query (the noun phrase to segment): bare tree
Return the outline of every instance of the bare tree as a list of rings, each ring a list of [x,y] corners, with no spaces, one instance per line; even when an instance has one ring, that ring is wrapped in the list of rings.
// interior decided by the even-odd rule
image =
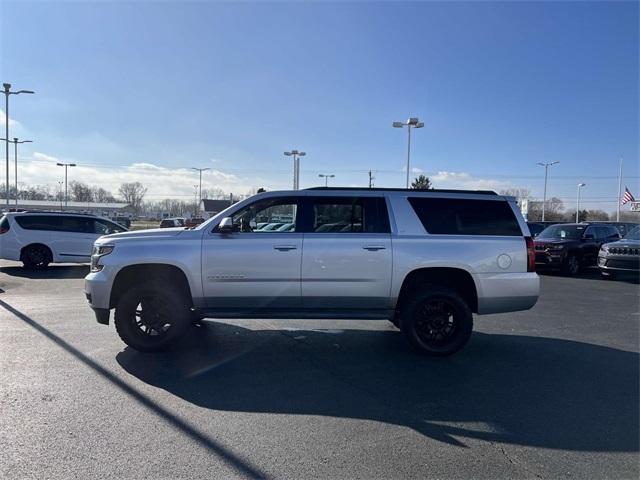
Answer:
[[[500,195],[509,196],[515,197],[518,200],[530,198],[531,194],[531,190],[527,188],[511,188],[507,189],[500,190]]]
[[[91,188],[92,197],[94,201],[102,203],[115,202],[116,200],[114,196],[108,191],[101,187],[95,187],[95,186]]]
[[[547,200],[545,207],[545,221],[564,221],[564,205],[561,199],[553,197]],[[542,217],[542,201],[529,201],[529,208],[528,219],[531,221],[540,221]]]
[[[88,185],[84,183],[79,181],[74,180],[69,183],[70,196],[73,201],[80,202],[93,202],[93,197],[91,189]]]
[[[136,214],[140,211],[144,197],[148,189],[139,182],[131,182],[129,183],[124,183],[120,186],[119,191],[120,195],[124,198],[125,202],[132,206]]]

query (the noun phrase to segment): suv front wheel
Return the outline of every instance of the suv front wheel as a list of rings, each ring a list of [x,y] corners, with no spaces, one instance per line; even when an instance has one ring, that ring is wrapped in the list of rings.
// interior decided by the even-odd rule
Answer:
[[[191,316],[189,306],[184,294],[173,286],[157,283],[135,285],[124,293],[117,302],[115,312],[115,325],[119,336],[127,345],[141,352],[151,352],[165,350],[175,344],[184,334],[191,322]]]
[[[470,308],[461,296],[454,290],[445,287],[426,285],[413,292],[401,307],[400,327],[410,344],[418,351],[427,355],[442,356],[450,355],[463,348],[470,338],[473,327],[473,317]]]

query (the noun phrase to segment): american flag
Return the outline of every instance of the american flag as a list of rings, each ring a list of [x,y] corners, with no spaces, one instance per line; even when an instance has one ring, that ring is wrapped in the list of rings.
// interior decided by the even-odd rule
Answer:
[[[621,204],[624,205],[627,203],[636,201],[635,200],[635,199],[627,187],[625,187],[625,191],[622,197]]]

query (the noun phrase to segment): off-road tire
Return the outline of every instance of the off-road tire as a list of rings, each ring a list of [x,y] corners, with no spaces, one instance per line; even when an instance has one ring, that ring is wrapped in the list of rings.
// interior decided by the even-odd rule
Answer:
[[[400,322],[400,328],[412,347],[420,353],[433,356],[445,356],[453,354],[463,348],[470,338],[473,328],[473,315],[468,305],[458,292],[449,288],[435,285],[427,284],[413,290],[404,301],[401,307]]]
[[[117,302],[115,312],[115,327],[120,338],[130,347],[141,352],[153,352],[166,350],[175,345],[185,333],[191,323],[191,315],[189,302],[184,293],[169,283],[150,282],[135,285],[126,291]]]

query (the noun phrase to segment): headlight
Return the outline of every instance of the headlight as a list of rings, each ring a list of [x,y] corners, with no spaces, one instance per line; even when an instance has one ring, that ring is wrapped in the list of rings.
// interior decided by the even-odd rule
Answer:
[[[90,271],[93,272],[98,272],[102,270],[103,266],[99,264],[100,258],[111,253],[115,247],[112,245],[94,245],[91,258]]]
[[[604,253],[608,253],[609,249],[608,245],[604,244],[601,247],[600,251]]]

